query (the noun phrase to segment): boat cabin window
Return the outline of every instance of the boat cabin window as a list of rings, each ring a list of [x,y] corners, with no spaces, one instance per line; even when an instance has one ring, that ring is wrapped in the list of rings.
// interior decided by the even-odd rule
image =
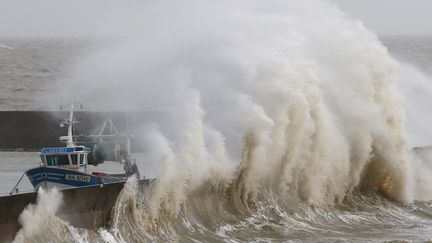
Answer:
[[[69,165],[69,159],[68,155],[47,155],[46,157],[46,161],[48,166],[65,165]],[[76,157],[75,158],[76,160]]]
[[[79,159],[80,165],[84,165],[84,154],[79,154]]]
[[[77,155],[75,154],[70,155],[71,157],[71,161],[73,165],[77,165]]]

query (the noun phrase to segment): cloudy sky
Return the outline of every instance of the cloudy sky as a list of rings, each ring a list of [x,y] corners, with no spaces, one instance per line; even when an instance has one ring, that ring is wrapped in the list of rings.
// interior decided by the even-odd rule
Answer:
[[[432,35],[432,0],[328,0],[336,3],[342,10],[363,21],[366,26],[381,35],[413,34],[416,35]]]
[[[92,35],[94,31],[106,26],[110,26],[111,32],[121,32],[121,26],[124,26],[122,15],[130,16],[135,11],[134,4],[142,3],[142,1],[136,0],[123,1],[109,0],[72,0],[68,1],[46,0],[33,1],[29,0],[0,0],[0,37],[27,35],[48,37],[53,34],[63,36],[77,36],[77,34]],[[432,35],[432,0],[326,0],[337,4],[345,12],[357,19],[361,20],[365,25],[379,35],[399,35],[403,34],[426,35]]]

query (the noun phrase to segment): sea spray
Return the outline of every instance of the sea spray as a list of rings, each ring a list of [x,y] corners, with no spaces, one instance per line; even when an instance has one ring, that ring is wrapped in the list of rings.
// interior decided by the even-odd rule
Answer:
[[[432,134],[429,129],[431,122],[430,116],[428,116],[430,108],[430,99],[432,91],[432,80],[420,70],[413,66],[398,59],[400,70],[400,77],[399,88],[405,99],[404,108],[407,114],[407,123],[406,127],[407,139],[407,159],[410,163],[410,167],[413,176],[412,189],[413,197],[418,200],[428,200],[432,199],[432,192],[430,188],[432,181],[429,176],[432,174],[432,157],[430,145],[432,144]]]
[[[21,224],[21,228],[15,237],[14,242],[18,243],[33,242],[47,242],[47,239],[52,242],[68,242],[72,241],[81,242],[86,242],[85,237],[77,233],[77,230],[72,227],[66,222],[57,217],[56,213],[62,203],[62,194],[56,189],[46,191],[40,188],[38,192],[37,200],[36,204],[31,204],[26,207],[19,217],[19,223]]]
[[[408,139],[408,148],[430,146],[432,143],[432,134],[430,128],[432,121],[431,117],[426,114],[430,114],[430,108],[432,88],[432,79],[416,67],[403,61],[398,60],[400,70],[399,89],[405,99],[404,106],[407,118],[406,131]]]
[[[151,110],[164,114],[164,119],[150,118],[150,124],[142,131],[152,162],[160,163],[158,179],[147,192],[128,188],[119,198],[114,215],[113,236],[120,240],[147,239],[178,239],[178,221],[185,213],[193,196],[200,192],[213,190],[220,200],[214,202],[217,208],[222,205],[223,211],[243,215],[256,209],[264,200],[268,192],[280,199],[279,203],[295,201],[318,207],[338,205],[354,192],[380,192],[388,198],[408,202],[412,199],[410,167],[407,158],[402,102],[396,86],[398,67],[374,34],[327,2],[319,1],[196,1],[189,0],[180,2],[164,1],[142,3],[139,14],[132,19],[139,22],[140,29],[125,29],[126,37],[119,43],[90,56],[75,68],[73,77],[65,85],[65,97],[71,90],[94,109]]]

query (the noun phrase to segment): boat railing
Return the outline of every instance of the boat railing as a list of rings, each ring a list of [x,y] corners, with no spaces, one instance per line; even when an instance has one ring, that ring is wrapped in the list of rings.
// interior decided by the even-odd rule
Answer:
[[[9,194],[9,195],[13,195],[14,193],[18,193],[18,186],[22,180],[25,174],[25,172],[24,172],[18,181]]]

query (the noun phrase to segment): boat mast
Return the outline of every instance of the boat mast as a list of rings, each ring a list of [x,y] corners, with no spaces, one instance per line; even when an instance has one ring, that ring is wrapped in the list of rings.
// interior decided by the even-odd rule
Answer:
[[[65,125],[69,126],[68,127],[68,132],[67,136],[62,136],[60,137],[60,141],[65,142],[67,147],[75,147],[75,144],[73,140],[73,126],[74,122],[73,117],[74,106],[72,103],[71,108],[69,114],[69,119],[67,119],[59,124],[62,128]]]
[[[70,147],[74,147],[75,145],[73,139],[73,111],[74,107],[72,103],[69,116],[68,133],[68,139],[67,146]]]

